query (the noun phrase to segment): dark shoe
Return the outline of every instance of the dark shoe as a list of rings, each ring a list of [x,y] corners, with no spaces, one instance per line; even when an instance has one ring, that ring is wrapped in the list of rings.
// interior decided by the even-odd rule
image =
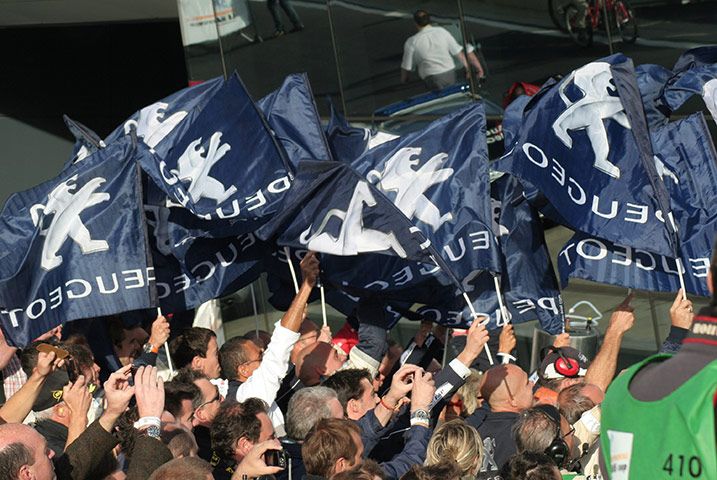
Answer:
[[[278,38],[282,36],[286,33],[284,30],[276,30],[272,36],[272,38]]]
[[[302,31],[305,28],[303,24],[298,24],[300,25],[295,25],[294,28],[291,29],[289,33],[294,33]]]

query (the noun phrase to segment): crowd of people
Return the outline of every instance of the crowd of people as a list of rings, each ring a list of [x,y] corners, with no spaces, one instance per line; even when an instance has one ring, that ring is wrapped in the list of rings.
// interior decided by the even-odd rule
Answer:
[[[3,343],[0,352],[4,401],[0,411],[0,475],[1,479],[240,479],[499,479],[572,479],[671,478],[672,473],[695,478],[717,478],[715,406],[717,383],[717,316],[711,307],[695,316],[690,301],[678,294],[670,311],[672,327],[660,353],[615,377],[622,338],[634,324],[632,294],[612,313],[600,349],[591,361],[571,346],[568,332],[556,336],[554,344],[544,349],[540,365],[531,375],[515,363],[516,339],[511,324],[500,331],[494,365],[482,371],[474,367],[491,334],[476,320],[465,333],[465,345],[452,360],[442,366],[443,350],[448,347],[447,328],[423,321],[414,339],[404,348],[388,339],[379,299],[361,299],[354,317],[336,334],[307,318],[306,305],[319,273],[318,259],[310,252],[301,263],[302,284],[290,307],[271,333],[254,331],[219,344],[214,331],[193,326],[177,333],[163,316],[153,321],[149,330],[125,324],[117,317],[104,320],[113,348],[112,356],[119,369],[102,373],[93,356],[92,340],[77,334],[65,339],[59,327],[20,350]],[[169,338],[172,374],[158,360],[159,349]],[[706,280],[710,289],[717,262]]]

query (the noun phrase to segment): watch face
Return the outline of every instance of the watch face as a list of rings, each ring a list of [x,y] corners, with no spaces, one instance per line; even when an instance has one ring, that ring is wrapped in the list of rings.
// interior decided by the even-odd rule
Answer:
[[[158,438],[161,434],[161,431],[159,427],[155,425],[150,425],[145,431],[147,436]]]
[[[153,346],[149,343],[145,343],[143,346],[143,351],[146,353],[151,353],[153,349]]]

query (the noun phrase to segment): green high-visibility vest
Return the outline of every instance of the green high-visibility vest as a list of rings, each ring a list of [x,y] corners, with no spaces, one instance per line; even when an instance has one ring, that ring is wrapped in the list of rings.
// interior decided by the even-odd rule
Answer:
[[[672,355],[655,355],[635,365],[614,380],[607,392],[602,406],[601,439],[603,458],[613,480],[642,479],[697,479],[712,480],[717,479],[717,447],[715,439],[714,397],[717,386],[717,360],[710,363],[668,396],[658,401],[646,402],[636,400],[628,391],[628,385],[637,371],[649,363],[664,361]]]

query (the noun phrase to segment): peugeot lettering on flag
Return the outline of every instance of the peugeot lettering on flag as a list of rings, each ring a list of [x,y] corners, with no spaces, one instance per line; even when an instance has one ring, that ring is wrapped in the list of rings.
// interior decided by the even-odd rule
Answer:
[[[157,306],[153,267],[145,237],[145,225],[141,205],[138,167],[133,161],[136,139],[129,135],[92,154],[79,163],[68,167],[56,178],[31,189],[11,196],[0,216],[0,228],[3,232],[0,265],[0,320],[7,339],[13,345],[21,347],[56,326],[71,320],[101,316]]]
[[[673,256],[655,254],[645,249],[635,248],[578,232],[567,242],[558,255],[558,263],[562,284],[566,286],[569,278],[583,278],[598,282],[645,290],[673,292],[681,288],[679,272],[683,273],[685,288],[689,293],[710,297],[704,279],[709,271],[714,238],[717,231],[717,155],[703,116],[699,113],[684,119],[673,122],[651,132],[655,151],[660,152],[654,159],[657,171],[670,194],[671,206],[680,232],[680,265]]]
[[[485,132],[485,117],[482,103],[473,104],[433,122],[424,129],[384,143],[369,150],[351,162],[352,166],[390,200],[432,243],[451,270],[450,274],[460,279],[477,269],[501,272],[497,242],[491,230],[491,215],[487,148]]]
[[[526,183],[526,190],[537,189],[550,203],[560,217],[574,229],[601,236],[615,242],[667,255],[674,253],[676,243],[669,219],[669,197],[650,162],[653,157],[641,100],[631,61],[618,54],[581,67],[547,90],[539,92],[536,99],[528,104],[524,113],[522,126],[508,152],[491,167],[495,170],[511,173]]]
[[[224,228],[224,237],[253,231],[275,212],[285,192],[289,187],[291,174],[278,146],[261,113],[235,73],[208,102],[165,157],[148,150],[138,157],[139,164],[170,200],[169,206],[189,211],[198,219],[197,230],[206,229],[198,220],[207,220]],[[192,237],[184,240],[191,243]]]

